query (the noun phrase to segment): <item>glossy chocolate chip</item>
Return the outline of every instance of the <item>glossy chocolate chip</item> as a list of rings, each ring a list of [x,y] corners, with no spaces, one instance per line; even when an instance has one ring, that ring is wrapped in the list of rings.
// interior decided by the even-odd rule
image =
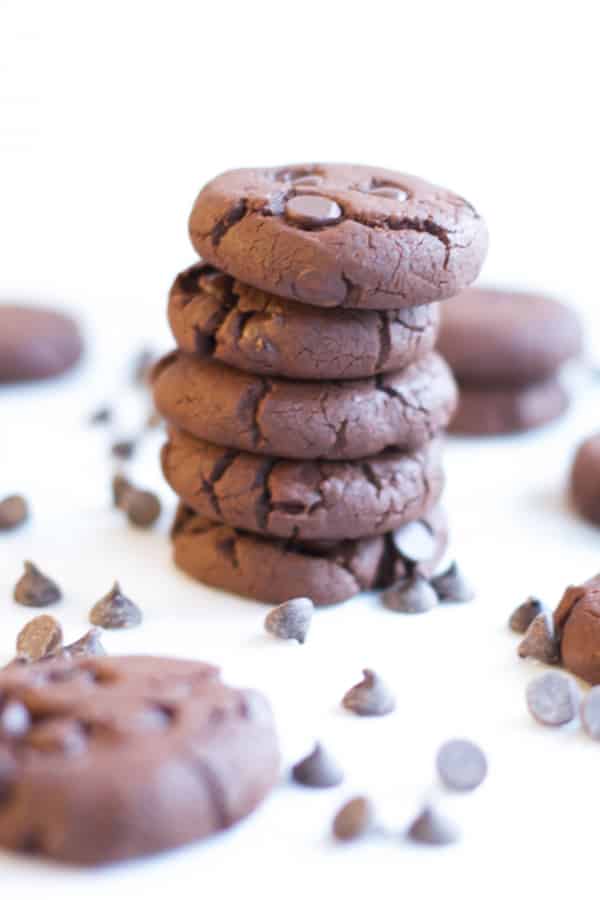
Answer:
[[[574,679],[556,672],[548,672],[530,681],[526,691],[526,699],[528,708],[532,716],[541,724],[552,726],[560,726],[573,720],[577,714],[580,694],[579,689]]]
[[[285,214],[287,221],[292,224],[307,228],[317,228],[338,223],[342,216],[342,210],[336,202],[319,195],[296,195],[288,200],[285,206]]]
[[[15,529],[26,521],[28,517],[28,508],[26,500],[20,495],[10,495],[0,501],[0,531],[6,531]]]
[[[24,565],[24,573],[15,586],[14,593],[15,602],[28,607],[43,607],[58,602],[61,598],[62,594],[58,585],[39,570],[33,563],[26,561]]]
[[[126,491],[119,503],[120,507],[124,510],[130,523],[139,528],[150,528],[159,519],[161,512],[161,504],[159,498],[152,492],[133,488]]]
[[[471,601],[474,597],[474,593],[470,585],[466,580],[454,561],[448,569],[431,579],[430,583],[437,595],[440,603],[462,603]]]
[[[436,760],[437,771],[444,785],[452,790],[461,791],[469,791],[474,789],[482,783],[487,774],[487,760],[482,750],[474,743],[468,740],[456,739],[447,742],[440,747]]]
[[[369,192],[371,194],[400,202],[406,201],[408,195],[404,190],[390,186],[373,187]]]
[[[117,581],[108,594],[94,605],[90,613],[90,621],[94,625],[107,629],[129,628],[140,624],[142,620],[142,613],[138,606],[123,594]]]
[[[106,651],[102,644],[100,639],[101,631],[99,627],[93,627],[78,640],[64,647],[62,653],[72,657],[106,656]]]
[[[400,579],[400,580],[383,592],[382,599],[383,605],[392,611],[410,614],[418,614],[427,612],[435,608],[439,603],[437,593],[425,578],[417,573]]]
[[[408,837],[412,840],[419,843],[439,846],[454,843],[459,839],[459,830],[453,822],[440,814],[433,807],[426,807],[413,822],[408,831]]]
[[[332,827],[333,834],[339,841],[350,841],[362,837],[374,830],[376,822],[375,808],[371,800],[364,796],[356,796],[344,804],[335,816]]]
[[[394,531],[393,536],[393,542],[399,554],[404,558],[415,563],[426,562],[433,558],[438,548],[435,536],[426,524],[420,521],[413,521]]]
[[[53,617],[48,615],[40,615],[33,619],[23,627],[17,638],[16,646],[18,657],[28,662],[33,662],[55,653],[62,647],[62,629],[59,622]]]
[[[378,675],[370,669],[364,669],[362,681],[352,687],[343,697],[342,706],[360,716],[382,716],[390,713],[396,708],[396,700],[394,695]]]
[[[541,612],[546,611],[547,608],[542,601],[534,597],[530,597],[514,610],[509,619],[509,625],[510,629],[519,634],[525,634],[525,633],[533,621]]]
[[[306,638],[314,612],[314,604],[309,598],[301,597],[284,602],[268,613],[265,619],[265,629],[271,634],[279,638],[287,640],[295,640],[303,644]]]
[[[518,653],[521,658],[532,658],[547,664],[554,664],[558,662],[560,657],[560,643],[554,627],[553,617],[549,612],[543,611],[533,620],[518,647]]]
[[[344,773],[333,758],[318,742],[313,751],[292,768],[292,778],[297,782],[305,786],[320,788],[327,788],[339,785],[344,780]]]

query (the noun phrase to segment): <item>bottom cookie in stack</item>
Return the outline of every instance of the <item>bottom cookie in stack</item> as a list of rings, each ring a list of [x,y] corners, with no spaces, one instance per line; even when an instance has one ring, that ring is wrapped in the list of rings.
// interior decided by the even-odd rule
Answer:
[[[470,435],[491,435],[530,430],[558,418],[569,406],[569,397],[559,379],[559,371],[563,364],[580,354],[582,342],[581,325],[576,313],[568,307],[546,296],[487,289],[470,288],[464,291],[443,309],[441,330],[438,348],[452,369],[460,387],[459,406],[449,428],[452,433]]]
[[[364,590],[387,587],[403,576],[415,571],[431,575],[444,553],[447,541],[446,517],[439,507],[394,531],[378,536],[336,541],[304,541],[266,537],[213,522],[180,503],[172,533],[175,561],[179,568],[203,583],[266,603],[277,604],[297,596],[309,596],[317,607],[339,603]]]

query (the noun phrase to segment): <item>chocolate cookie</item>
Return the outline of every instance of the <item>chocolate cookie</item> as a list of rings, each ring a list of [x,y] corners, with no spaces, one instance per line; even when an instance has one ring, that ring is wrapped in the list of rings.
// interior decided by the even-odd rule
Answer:
[[[206,518],[249,531],[304,540],[321,539],[351,539],[385,533],[426,513],[438,500],[443,486],[440,447],[438,441],[410,454],[390,452],[356,462],[290,461],[222,448],[193,437],[173,427],[162,453],[162,466],[165,477],[173,489],[186,504]]]
[[[560,653],[562,662],[569,671],[591,684],[600,684],[600,575],[597,575],[580,586],[567,588],[559,605],[554,613],[554,624],[560,643]]]
[[[561,416],[569,406],[569,397],[556,377],[544,381],[519,387],[493,388],[483,388],[461,385],[457,410],[448,429],[450,433],[466,435],[496,435],[524,431],[536,428],[548,423]]]
[[[476,279],[487,252],[487,227],[470,204],[456,195],[417,178],[389,170],[356,165],[304,164],[282,168],[244,169],[226,172],[208,183],[199,194],[190,217],[190,234],[194,247],[204,259],[246,283],[278,295],[320,306],[340,306],[377,309],[399,309],[451,297]]]
[[[154,390],[156,407],[167,420],[200,438],[223,446],[292,459],[357,459],[375,455],[387,449],[414,449],[431,440],[449,421],[456,404],[456,389],[448,367],[438,355],[431,354],[400,372],[354,381],[297,382],[243,373],[216,362],[174,353],[159,362],[155,371]]]
[[[39,380],[61,374],[71,368],[80,358],[82,351],[82,338],[76,323],[69,317],[49,309],[12,305],[0,305],[0,383]]]
[[[16,662],[0,673],[2,720],[0,726],[0,845],[9,849],[38,854],[68,863],[99,864],[152,853],[193,841],[231,825],[256,807],[278,778],[279,754],[271,713],[264,697],[253,691],[233,690],[222,683],[215,668],[203,663],[143,656],[57,659],[24,665]]]
[[[580,354],[582,347],[582,325],[575,311],[549,297],[536,294],[479,288],[472,288],[464,291],[443,307],[438,349],[448,362],[459,382],[479,387],[490,386],[516,386],[544,380],[555,374],[563,363]]]
[[[215,523],[181,505],[172,532],[176,565],[194,578],[208,585],[266,603],[275,604],[300,596],[309,597],[315,605],[323,606],[341,602],[364,590],[387,586],[416,568],[428,575],[434,570],[445,549],[447,537],[446,519],[437,508],[422,520],[434,538],[430,557],[416,564],[400,555],[394,542],[393,533],[356,540],[299,542],[267,538]]]
[[[586,519],[595,524],[600,524],[600,432],[592,435],[582,442],[577,451],[571,470],[571,494],[575,505],[580,514]]]
[[[378,311],[325,309],[280,298],[236,281],[208,264],[198,263],[179,275],[172,288],[169,301],[169,322],[179,347],[185,352],[215,359],[242,370],[259,374],[279,375],[297,379],[340,379],[361,378],[388,371],[396,371],[428,354],[434,348],[439,326],[439,304],[430,304],[403,310]]]

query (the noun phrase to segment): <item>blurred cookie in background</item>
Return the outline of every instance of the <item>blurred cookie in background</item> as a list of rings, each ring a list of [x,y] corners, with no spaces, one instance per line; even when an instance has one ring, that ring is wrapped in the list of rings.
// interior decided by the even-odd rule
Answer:
[[[566,305],[544,295],[484,288],[468,288],[443,309],[438,349],[450,365],[459,384],[461,396],[458,409],[449,428],[452,433],[469,435],[491,435],[530,430],[558,418],[568,407],[569,397],[557,377],[564,363],[581,355],[582,347],[582,326],[577,313]]]
[[[67,315],[48,308],[13,304],[0,304],[0,383],[35,381],[60,375],[72,368],[79,360],[83,351],[83,340],[77,323]]]
[[[570,485],[570,492],[574,505],[582,517],[595,524],[600,524],[600,431],[588,437],[579,445],[571,468]]]

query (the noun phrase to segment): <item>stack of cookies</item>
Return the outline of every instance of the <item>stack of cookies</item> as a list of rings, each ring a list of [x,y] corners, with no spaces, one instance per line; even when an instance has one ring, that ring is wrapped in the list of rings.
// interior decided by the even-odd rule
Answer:
[[[439,322],[438,301],[452,296],[476,278],[486,253],[486,226],[466,200],[414,177],[362,166],[304,165],[286,168],[239,170],[222,174],[202,189],[190,217],[192,243],[203,259],[177,277],[169,298],[169,320],[179,349],[159,362],[154,377],[155,404],[170,425],[162,460],[165,476],[181,500],[172,535],[177,566],[204,583],[273,604],[304,594],[320,605],[339,602],[363,590],[384,587],[411,571],[432,572],[445,549],[446,526],[438,504],[443,485],[439,437],[456,407],[456,388],[448,367],[434,351]]]

